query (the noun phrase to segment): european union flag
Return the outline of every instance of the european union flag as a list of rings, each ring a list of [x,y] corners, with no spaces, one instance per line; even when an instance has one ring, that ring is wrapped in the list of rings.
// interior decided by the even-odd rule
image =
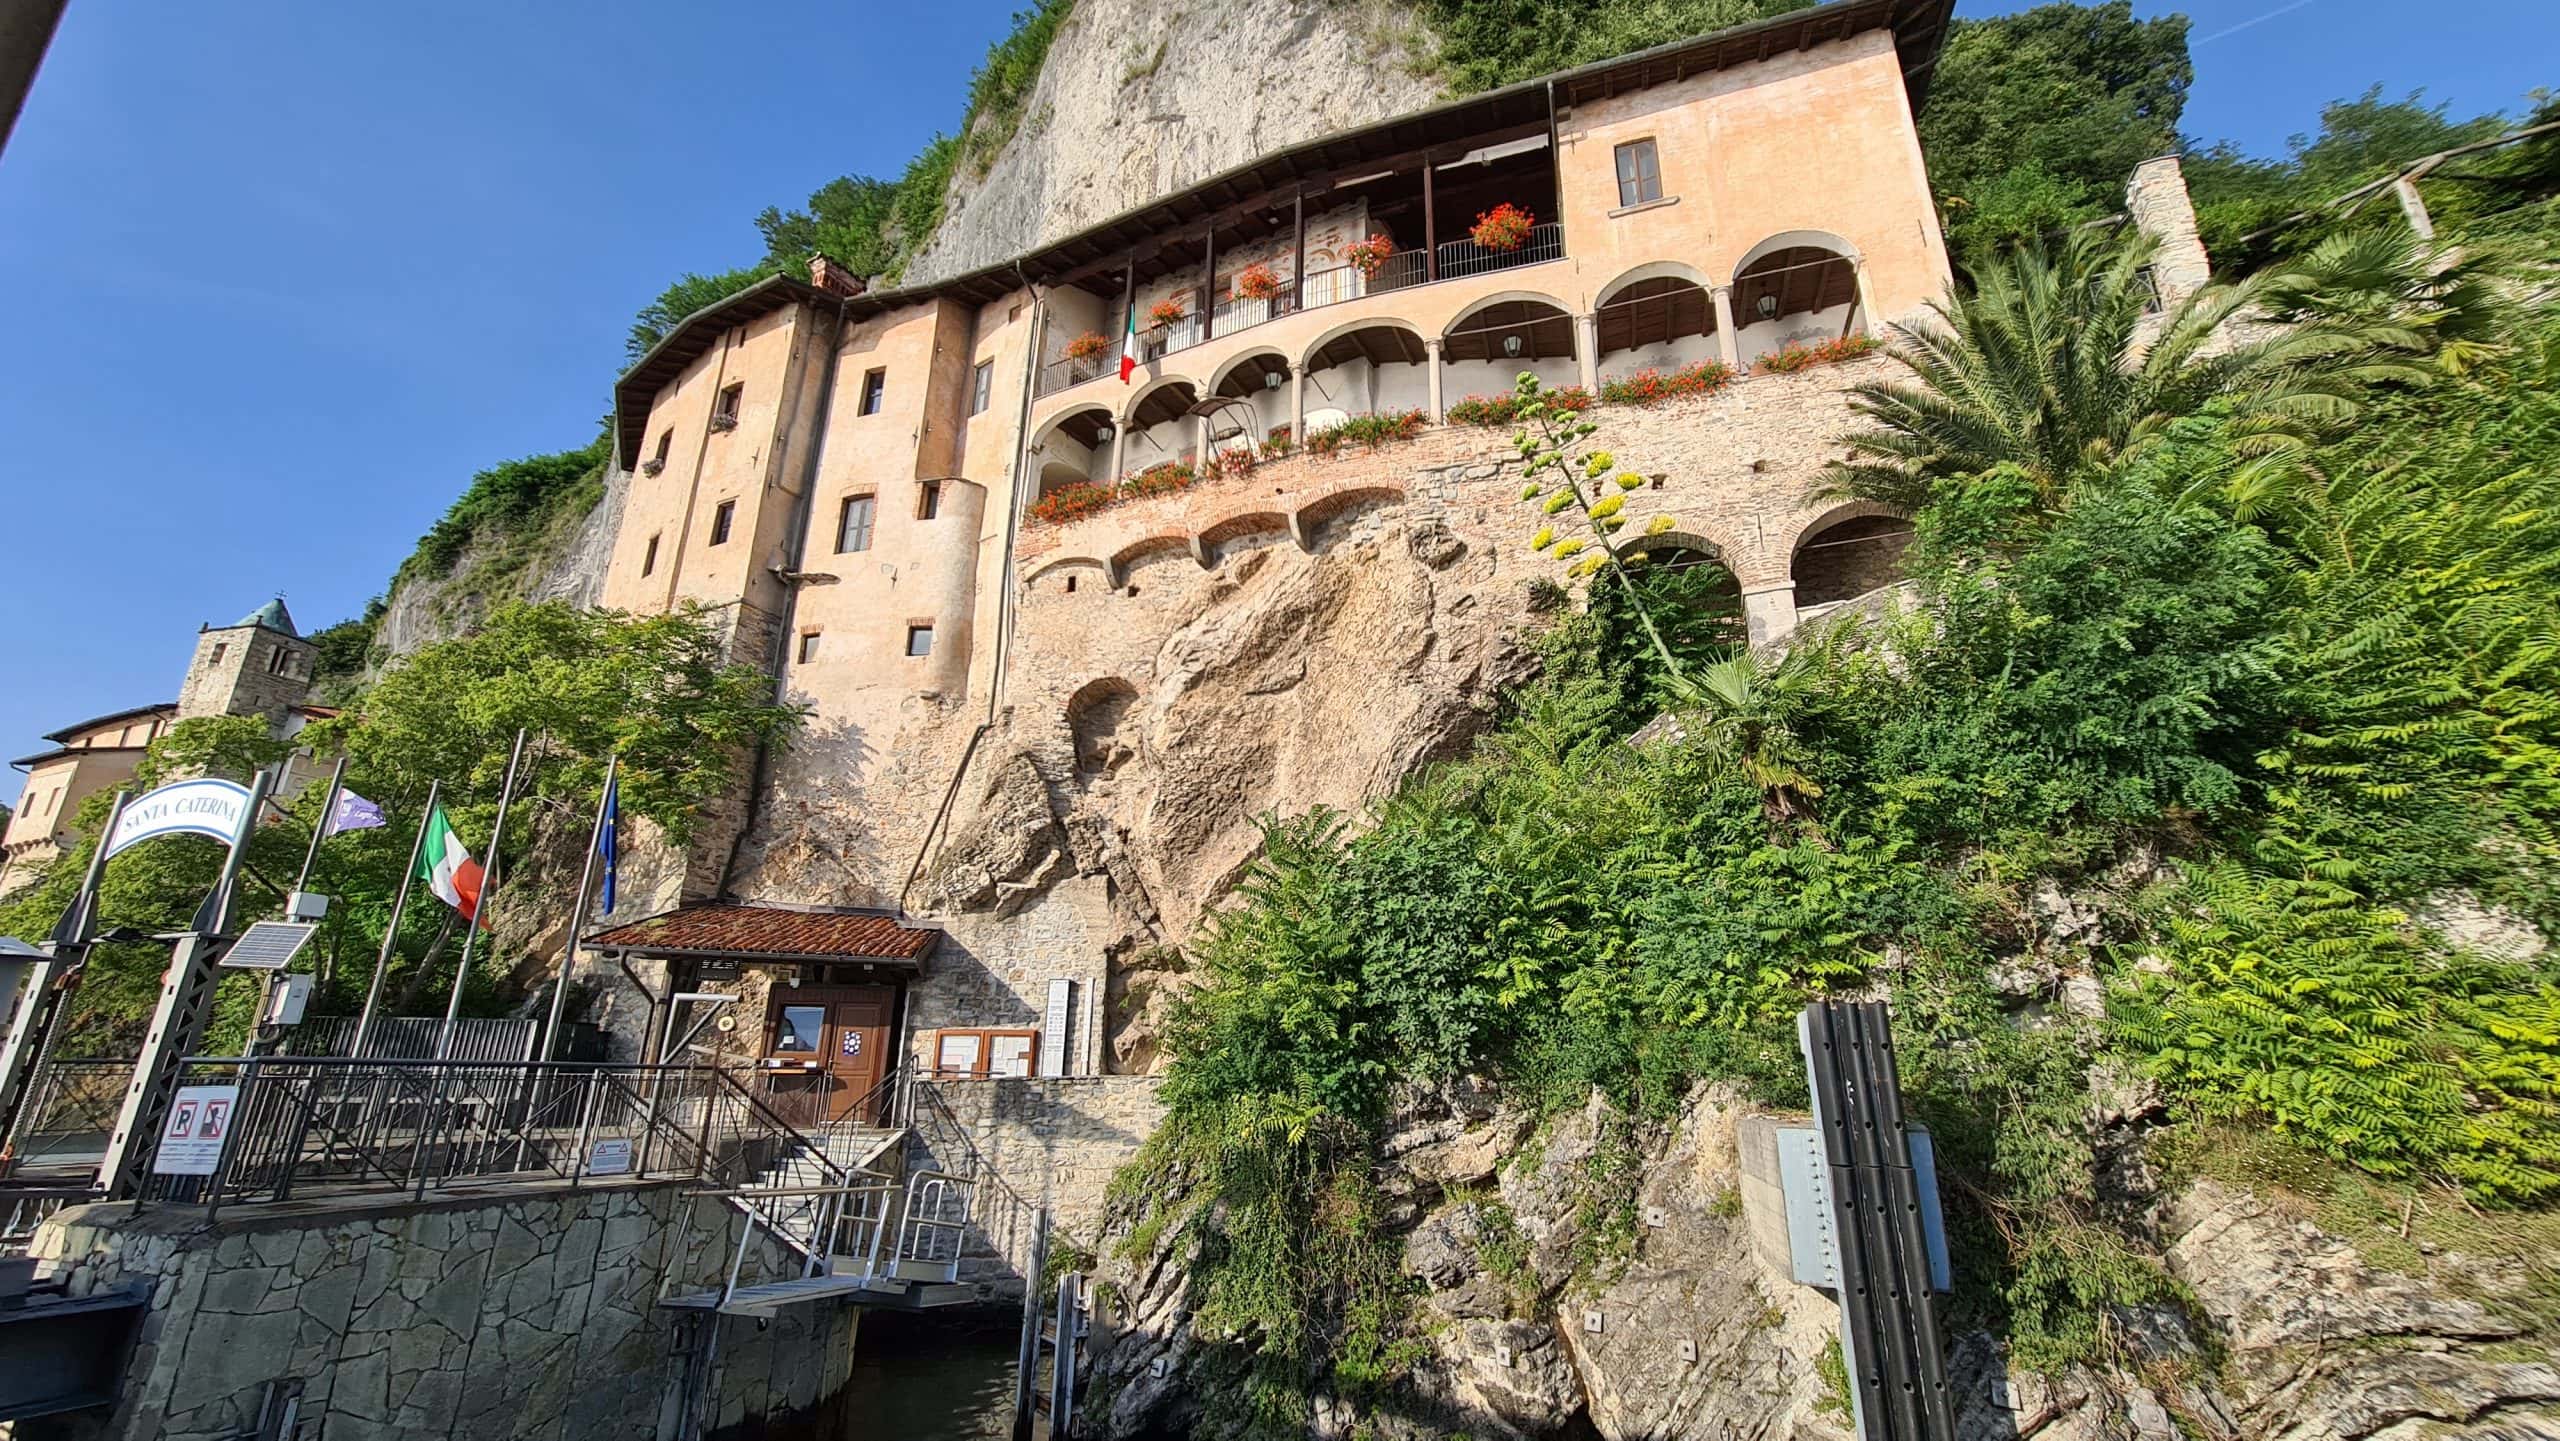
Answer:
[[[595,846],[602,865],[602,882],[601,891],[602,913],[609,914],[615,909],[618,854],[618,779],[609,779],[602,807],[601,820],[596,833]]]

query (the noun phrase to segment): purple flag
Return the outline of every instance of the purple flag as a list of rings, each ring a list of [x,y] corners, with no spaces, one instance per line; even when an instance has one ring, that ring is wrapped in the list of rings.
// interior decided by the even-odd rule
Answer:
[[[362,797],[351,790],[341,789],[334,807],[323,828],[322,835],[327,836],[343,832],[382,827],[387,823],[380,805]]]

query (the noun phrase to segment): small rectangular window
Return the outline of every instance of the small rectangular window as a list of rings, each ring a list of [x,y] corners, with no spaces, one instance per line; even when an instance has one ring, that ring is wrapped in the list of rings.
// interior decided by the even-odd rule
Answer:
[[[643,560],[642,575],[645,577],[653,573],[659,550],[660,536],[653,533],[648,539]]]
[[[907,632],[906,655],[910,657],[924,657],[931,655],[933,639],[933,627],[929,625],[909,625]]]
[[[858,413],[864,417],[880,413],[885,399],[885,369],[872,369],[865,374]]]
[[[775,1018],[772,1055],[815,1055],[819,1053],[825,1015],[824,1005],[784,1005]]]
[[[873,495],[846,497],[841,507],[837,553],[866,552],[871,546],[876,504]]]
[[[652,460],[653,465],[662,469],[666,464],[670,455],[673,436],[672,427],[661,432]]]
[[[941,485],[938,481],[920,482],[916,515],[917,520],[931,520],[937,518]]]
[[[993,361],[978,362],[973,373],[972,394],[969,414],[974,415],[987,411],[991,401],[992,375]]]
[[[1620,206],[1631,206],[1661,199],[1662,190],[1655,142],[1651,138],[1618,145],[1615,150]]]
[[[725,386],[719,393],[715,403],[714,422],[733,427],[739,418],[742,405],[743,381]]]
[[[715,546],[725,543],[729,538],[734,518],[735,500],[721,502],[715,510],[708,544]]]
[[[798,661],[804,664],[812,662],[817,656],[819,648],[819,632],[810,631],[800,634],[798,646]]]
[[[222,662],[227,651],[227,643],[216,642],[213,646],[208,659],[208,665],[217,665]]]
[[[290,674],[292,653],[284,647],[278,645],[270,652],[267,668],[269,674],[280,676]]]

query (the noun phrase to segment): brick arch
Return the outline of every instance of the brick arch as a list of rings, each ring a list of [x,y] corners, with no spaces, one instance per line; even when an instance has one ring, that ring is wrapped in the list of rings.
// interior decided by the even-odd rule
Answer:
[[[1622,551],[1647,552],[1682,549],[1698,551],[1711,557],[1745,584],[1759,579],[1746,571],[1746,558],[1751,553],[1730,539],[1719,536],[1703,528],[1682,526],[1651,536],[1641,536],[1623,543]]]
[[[1196,537],[1196,548],[1203,555],[1209,555],[1214,548],[1241,536],[1266,531],[1291,532],[1290,515],[1280,510],[1258,509],[1235,513],[1220,518],[1199,532]]]
[[[1024,574],[1022,583],[1027,586],[1061,569],[1069,567],[1089,567],[1101,572],[1108,578],[1113,572],[1111,562],[1103,557],[1087,554],[1062,554],[1049,557]]]
[[[1791,557],[1812,537],[1822,530],[1849,520],[1877,517],[1886,517],[1909,520],[1908,512],[1883,502],[1871,500],[1848,500],[1821,510],[1800,513],[1795,525],[1784,536],[1784,548]]]
[[[1407,495],[1402,484],[1371,482],[1351,482],[1325,494],[1311,498],[1299,507],[1290,518],[1290,527],[1303,544],[1312,548],[1315,536],[1324,525],[1348,511],[1370,502],[1401,503]]]
[[[1798,608],[1827,605],[1851,600],[1905,579],[1902,557],[1910,539],[1909,518],[1899,509],[1871,501],[1854,501],[1830,508],[1798,528],[1788,541],[1789,576]]]
[[[1109,561],[1110,575],[1124,581],[1132,562],[1157,554],[1172,551],[1196,556],[1191,537],[1180,530],[1153,533],[1131,541],[1115,550]]]

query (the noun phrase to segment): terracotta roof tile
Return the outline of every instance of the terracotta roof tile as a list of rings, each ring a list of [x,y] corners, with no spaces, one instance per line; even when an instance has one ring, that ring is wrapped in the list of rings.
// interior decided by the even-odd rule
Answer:
[[[940,937],[940,931],[903,926],[887,915],[804,911],[776,907],[725,903],[696,903],[597,933],[586,943],[595,948],[655,954],[673,953],[798,960],[842,958],[920,962]]]

